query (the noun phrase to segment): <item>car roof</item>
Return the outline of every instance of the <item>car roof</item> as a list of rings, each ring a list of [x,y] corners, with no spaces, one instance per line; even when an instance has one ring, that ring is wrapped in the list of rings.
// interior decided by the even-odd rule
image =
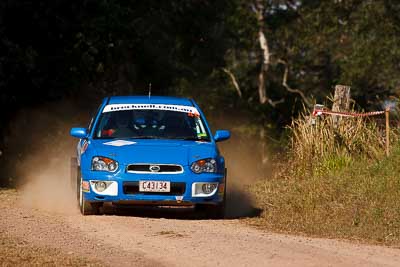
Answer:
[[[108,99],[108,104],[168,104],[177,105],[194,106],[192,100],[187,98],[176,97],[160,96],[150,96],[152,97],[146,96],[113,96]]]

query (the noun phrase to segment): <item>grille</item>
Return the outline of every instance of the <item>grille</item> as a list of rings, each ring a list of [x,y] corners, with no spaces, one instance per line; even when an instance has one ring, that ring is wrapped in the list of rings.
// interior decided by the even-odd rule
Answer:
[[[186,187],[186,183],[182,182],[171,182],[170,185],[170,192],[139,192],[139,182],[124,182],[123,185],[123,190],[124,194],[133,194],[154,195],[182,195],[185,193]]]
[[[183,170],[182,166],[178,165],[168,164],[129,164],[127,168],[127,172],[138,173],[163,173],[174,174],[181,173],[184,171]],[[153,167],[153,171],[151,170]]]

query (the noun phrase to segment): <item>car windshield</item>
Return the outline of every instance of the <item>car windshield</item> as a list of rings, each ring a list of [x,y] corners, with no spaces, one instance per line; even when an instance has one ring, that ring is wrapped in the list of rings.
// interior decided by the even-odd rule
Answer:
[[[192,113],[164,110],[121,110],[102,113],[95,130],[94,139],[134,138],[141,139],[175,139],[188,140],[211,141],[203,121],[200,117]]]

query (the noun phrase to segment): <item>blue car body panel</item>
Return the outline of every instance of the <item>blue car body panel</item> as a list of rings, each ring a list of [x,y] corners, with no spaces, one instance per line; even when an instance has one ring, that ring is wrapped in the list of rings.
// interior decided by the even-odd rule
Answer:
[[[87,138],[80,139],[77,146],[77,157],[83,181],[116,181],[118,185],[118,194],[113,196],[107,195],[99,195],[92,190],[84,193],[85,200],[92,202],[112,202],[116,204],[130,203],[183,205],[203,203],[208,204],[217,204],[223,201],[224,193],[219,190],[212,196],[202,197],[192,195],[192,183],[197,182],[214,182],[224,186],[225,180],[225,162],[217,147],[203,113],[196,103],[192,99],[170,97],[126,96],[105,98],[91,124]],[[123,139],[133,144],[121,146],[114,146],[106,143],[114,140],[104,139],[93,139],[94,131],[104,108],[111,104],[161,104],[191,106],[196,108],[199,112],[209,133],[210,141],[199,141],[164,139]],[[185,183],[184,195],[149,193],[124,194],[124,184],[146,180],[153,181],[168,181],[172,183]],[[183,172],[177,173],[132,173],[126,170],[129,164],[175,164],[183,167]],[[95,171],[91,169],[92,159],[97,156],[110,158],[118,162],[118,168],[115,172]],[[191,164],[199,159],[215,158],[217,165],[217,171],[213,173],[204,173],[196,174],[191,169]]]

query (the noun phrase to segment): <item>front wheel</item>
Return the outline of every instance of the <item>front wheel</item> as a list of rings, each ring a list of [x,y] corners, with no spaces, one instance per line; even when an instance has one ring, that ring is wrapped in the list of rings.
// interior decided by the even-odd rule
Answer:
[[[75,157],[71,157],[70,160],[70,185],[71,189],[76,190],[77,188],[77,183],[76,183],[78,175],[78,169],[77,158]]]
[[[227,199],[227,170],[225,167],[224,190],[223,197],[223,201],[217,205],[213,207],[212,212],[211,210],[211,215],[215,217],[214,218],[218,219],[222,219],[226,218],[226,205]]]
[[[84,191],[83,193],[82,186],[82,177],[80,180],[79,190],[79,201],[80,211],[82,215],[97,215],[101,212],[99,212],[101,203],[92,203],[88,201],[85,200]]]
[[[224,189],[223,201],[215,205],[197,204],[195,209],[203,213],[207,218],[218,219],[224,219],[226,216],[226,210],[225,212],[226,204],[226,190],[227,180],[226,175],[226,171],[225,169]]]

